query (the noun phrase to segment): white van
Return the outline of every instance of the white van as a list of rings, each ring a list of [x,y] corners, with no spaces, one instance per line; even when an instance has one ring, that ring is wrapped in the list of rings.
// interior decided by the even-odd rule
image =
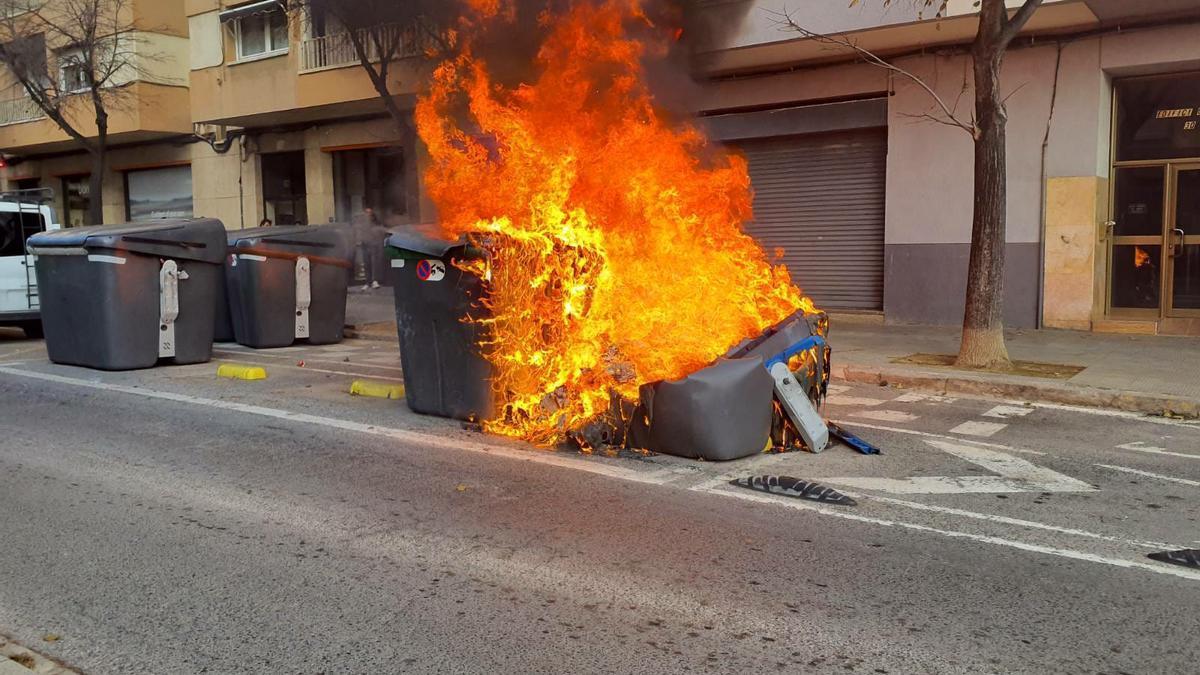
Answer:
[[[0,326],[16,326],[22,328],[28,337],[41,337],[41,323],[34,257],[26,251],[26,241],[33,235],[43,231],[61,229],[49,204],[53,201],[53,190],[47,189],[19,190],[0,193]]]

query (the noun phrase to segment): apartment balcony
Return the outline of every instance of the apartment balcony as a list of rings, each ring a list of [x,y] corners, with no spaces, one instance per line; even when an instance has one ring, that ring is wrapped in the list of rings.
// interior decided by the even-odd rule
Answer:
[[[44,112],[28,97],[21,97],[0,102],[0,126],[15,124],[37,120],[45,117]]]
[[[360,60],[349,33],[336,33],[329,35],[305,39],[300,44],[300,54],[299,71],[303,73],[359,65]],[[419,56],[423,48],[420,32],[414,26],[393,24],[382,27],[388,41],[398,38],[401,42],[399,58],[410,58]],[[359,31],[360,40],[366,44],[369,60],[373,62],[379,60],[378,51],[368,31]]]
[[[263,57],[239,60],[228,49],[221,64],[190,71],[191,117],[197,122],[250,128],[310,123],[355,116],[384,115],[385,110],[377,92],[366,71],[362,68],[349,34],[335,33],[327,36],[305,39],[292,39],[287,50]],[[401,39],[399,58],[391,63],[388,72],[388,86],[405,107],[412,105],[418,90],[429,74],[430,61],[422,57],[425,43],[415,27],[395,25],[385,28]],[[376,61],[379,55],[372,48],[367,55]]]
[[[119,104],[111,107],[108,130],[110,143],[140,142],[191,133],[192,128],[188,113],[188,93],[187,88],[137,81],[124,85],[124,95]],[[0,103],[0,146],[6,153],[22,155],[78,150],[78,143],[55,124],[28,97],[20,97]],[[76,129],[86,137],[94,137],[97,132],[93,121],[86,116],[76,121]]]

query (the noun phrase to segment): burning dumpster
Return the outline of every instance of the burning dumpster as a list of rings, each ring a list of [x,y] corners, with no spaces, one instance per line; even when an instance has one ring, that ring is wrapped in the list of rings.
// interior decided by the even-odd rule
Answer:
[[[470,318],[482,316],[483,280],[463,270],[464,262],[478,259],[485,253],[461,240],[451,241],[440,239],[410,228],[393,229],[386,240],[385,255],[389,261],[396,308],[397,328],[408,406],[416,412],[468,420],[488,419],[492,415],[494,397],[491,388],[491,365],[481,356],[480,345],[485,336],[484,325]]]
[[[746,161],[715,147],[695,128],[661,109],[643,71],[643,62],[671,51],[677,36],[668,17],[653,17],[638,0],[581,0],[537,20],[539,49],[520,75],[487,59],[488,46],[520,26],[507,2],[474,2],[459,31],[460,55],[441,64],[415,110],[416,128],[429,153],[423,184],[438,213],[440,236],[452,243],[430,248],[395,241],[392,247],[412,254],[395,262],[411,290],[395,287],[404,363],[413,403],[432,387],[469,386],[487,394],[490,411],[481,418],[485,430],[550,446],[571,438],[585,447],[598,441],[723,460],[762,450],[771,443],[822,445],[815,408],[823,394],[828,362],[824,317],[794,283],[790,272],[742,229],[753,218]],[[440,309],[404,310],[401,303],[433,302],[436,285],[462,290],[436,300]],[[436,398],[413,409],[461,416]],[[454,383],[438,366],[476,364]],[[478,255],[455,255],[452,248],[480,251]],[[438,277],[434,284],[421,280],[421,273]],[[434,352],[445,345],[455,359]]]

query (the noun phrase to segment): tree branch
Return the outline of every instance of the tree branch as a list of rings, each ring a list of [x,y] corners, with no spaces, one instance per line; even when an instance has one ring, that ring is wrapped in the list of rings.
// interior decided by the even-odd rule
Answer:
[[[777,21],[781,29],[795,32],[806,38],[813,39],[821,43],[849,49],[855,52],[864,62],[884,69],[911,81],[925,91],[935,103],[946,118],[942,121],[949,126],[957,127],[975,138],[979,132],[974,122],[966,122],[959,118],[954,111],[931,86],[918,76],[862,47],[849,38],[816,33],[804,27],[794,20],[791,13],[786,9],[782,11],[763,10],[777,17]]]
[[[1012,17],[1006,19],[1004,28],[1001,34],[1001,38],[1003,45],[1007,46],[1019,33],[1042,4],[1044,0],[1025,0],[1024,3]]]

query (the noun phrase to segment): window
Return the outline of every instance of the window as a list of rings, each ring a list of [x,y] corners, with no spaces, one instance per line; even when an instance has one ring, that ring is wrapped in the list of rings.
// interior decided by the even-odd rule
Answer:
[[[333,153],[336,218],[343,222],[349,222],[368,208],[372,209],[384,223],[389,223],[407,214],[408,189],[404,155],[402,147],[383,147],[379,148],[338,151]]]
[[[25,255],[24,242],[31,236],[45,229],[43,217],[36,210],[37,206],[28,206],[28,210],[24,212],[0,212],[0,257]]]
[[[90,190],[89,177],[86,173],[82,175],[66,176],[62,177],[63,193],[62,191],[63,206],[62,213],[65,219],[64,226],[71,227],[98,224],[90,222],[89,216],[90,208]]]
[[[190,165],[130,171],[125,173],[127,218],[131,221],[140,221],[167,218],[188,218],[193,216],[192,172]]]
[[[85,91],[90,88],[88,75],[82,51],[76,48],[60,51],[58,54],[60,90],[65,93],[72,93]]]
[[[307,201],[304,151],[287,152],[269,153],[261,155],[262,192],[264,203],[264,215],[275,225],[302,225],[307,223]]]
[[[14,17],[29,12],[33,11],[38,8],[34,0],[10,0],[0,7],[0,15],[7,17]]]
[[[1194,73],[1185,75],[1157,76],[1116,81],[1117,105],[1116,161],[1162,160],[1200,157],[1200,104],[1195,93],[1200,86],[1200,74]]]
[[[237,58],[240,60],[286,52],[288,48],[288,25],[286,13],[278,9],[272,9],[235,19],[234,26],[237,50]]]

